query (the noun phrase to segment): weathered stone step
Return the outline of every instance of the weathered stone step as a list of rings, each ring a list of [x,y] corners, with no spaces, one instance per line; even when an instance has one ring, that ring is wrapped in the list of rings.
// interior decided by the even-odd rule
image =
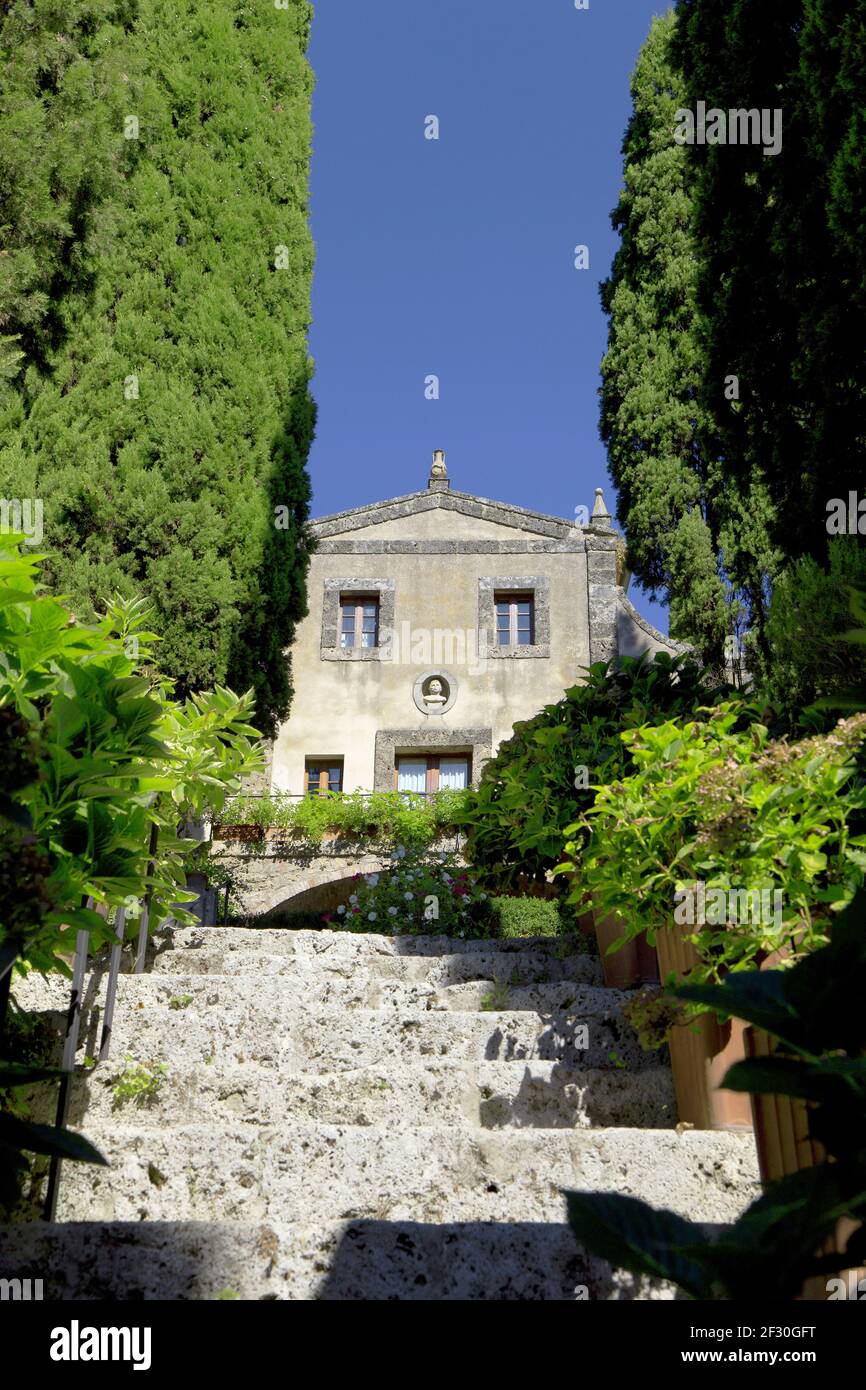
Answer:
[[[552,1301],[673,1298],[672,1287],[612,1271],[605,1263],[585,1253],[564,1223],[466,1223],[432,1224],[363,1220],[316,1226],[193,1222],[31,1224],[0,1228],[0,1277],[42,1279],[44,1299],[58,1301],[212,1300],[238,1296],[245,1300],[328,1301]]]
[[[319,957],[337,950],[347,951],[354,955],[435,956],[481,952],[503,954],[519,954],[527,950],[558,958],[572,939],[563,937],[461,938],[443,935],[393,935],[389,933],[353,932],[347,930],[274,928],[202,927],[197,925],[192,927],[170,927],[156,934],[166,936],[175,949],[198,948],[206,944],[219,944],[224,947],[307,954]]]
[[[361,960],[344,953],[327,954],[315,963],[324,974],[350,974],[360,969],[368,970],[374,979],[427,983],[436,987],[452,986],[475,981],[501,981],[507,984],[534,985],[561,982],[603,985],[602,971],[598,959],[582,953],[561,958],[546,956],[535,952],[511,953],[478,950],[464,953],[424,956],[369,955]],[[291,953],[206,945],[198,949],[165,950],[154,956],[147,967],[153,978],[176,975],[271,976],[293,975],[308,957]]]
[[[156,1130],[107,1122],[86,1126],[88,1136],[113,1164],[109,1170],[71,1163],[65,1164],[58,1211],[59,1220],[236,1220],[316,1223],[359,1218],[432,1222],[473,1221],[561,1221],[563,1188],[628,1193],[703,1221],[730,1221],[757,1192],[755,1149],[752,1134],[634,1130],[533,1130],[453,1132],[427,1127],[396,1132],[391,1128],[291,1124],[265,1129],[241,1123]]]
[[[276,956],[313,961],[326,969],[364,966],[376,971],[382,978],[427,979],[434,983],[453,984],[476,978],[497,978],[518,968],[532,983],[555,982],[563,979],[600,984],[601,970],[598,958],[574,948],[572,939],[540,938],[465,940],[441,936],[388,936],[324,930],[318,931],[263,928],[173,928],[153,939],[151,966],[154,972],[201,973],[243,973],[246,968],[238,958],[250,956],[250,971],[257,970],[259,958]],[[279,968],[270,962],[269,971]]]
[[[217,1000],[207,1008],[172,1009],[166,1004],[119,1004],[115,1017],[113,1055],[184,1068],[198,1063],[265,1062],[293,1072],[328,1072],[374,1066],[395,1068],[411,1061],[447,1059],[457,1062],[548,1060],[582,1068],[638,1071],[657,1067],[658,1058],[641,1050],[635,1035],[616,1007],[596,999],[597,1012],[590,1012],[592,1001],[585,1001],[578,1016],[570,1012],[542,1016],[533,1012],[462,1012],[305,1006],[295,997],[283,998],[268,1006],[259,995],[255,1000],[222,995],[217,989]],[[100,1038],[99,1011],[91,1011],[82,1030],[79,1057],[96,1054]]]
[[[559,1013],[568,1012],[587,1018],[620,1008],[624,994],[597,986],[565,982],[519,986],[483,980],[437,987],[429,982],[381,979],[365,967],[334,975],[306,962],[299,962],[291,974],[255,978],[251,976],[186,975],[123,977],[119,978],[114,1026],[121,1037],[128,1029],[127,1012],[164,1008],[179,1012],[200,1013],[217,1008],[271,1010],[273,1018],[282,1018],[290,1010],[330,1007],[412,1011],[416,1010]],[[30,1010],[65,1010],[69,992],[68,982],[61,976],[42,977],[32,975],[15,986],[16,1002]],[[106,981],[105,975],[85,991],[84,1014],[104,1004]]]
[[[676,1124],[676,1109],[670,1072],[664,1066],[640,1072],[571,1069],[554,1062],[515,1062],[471,1064],[436,1062],[326,1074],[286,1074],[277,1068],[256,1064],[205,1065],[170,1071],[153,1099],[143,1104],[116,1101],[112,1088],[124,1061],[118,1057],[76,1078],[71,1099],[70,1121],[83,1128],[110,1118],[144,1128],[239,1122],[271,1126],[291,1122],[410,1127],[438,1124],[452,1128],[570,1128],[592,1126],[663,1128]],[[47,1087],[40,1091],[33,1118],[53,1123],[57,1088]]]

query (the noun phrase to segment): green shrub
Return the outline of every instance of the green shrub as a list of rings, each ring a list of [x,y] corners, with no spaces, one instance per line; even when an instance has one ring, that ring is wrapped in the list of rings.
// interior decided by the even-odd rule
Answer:
[[[252,693],[239,697],[222,688],[178,702],[170,697],[171,686],[153,667],[154,634],[146,630],[147,611],[141,601],[116,598],[98,624],[81,623],[61,601],[42,592],[40,561],[13,536],[0,544],[0,728],[13,736],[18,771],[0,791],[0,842],[25,848],[21,888],[11,896],[13,913],[0,901],[0,942],[41,970],[57,969],[66,974],[72,927],[90,930],[94,948],[114,937],[107,919],[81,904],[87,899],[106,908],[127,908],[150,891],[151,923],[156,926],[170,911],[181,921],[179,904],[194,897],[185,887],[188,858],[196,844],[177,835],[178,821],[219,811],[227,795],[236,791],[243,777],[261,767],[261,750],[247,721],[252,708]],[[0,850],[0,885],[16,869]],[[152,827],[159,829],[156,854],[150,852]]]
[[[571,687],[558,703],[546,706],[535,718],[515,724],[513,737],[501,745],[496,756],[485,765],[478,789],[465,794],[465,802],[455,818],[467,833],[466,855],[489,891],[509,893],[526,881],[543,882],[561,859],[564,829],[593,804],[594,788],[622,777],[629,768],[629,754],[620,737],[621,731],[691,713],[726,693],[712,686],[694,660],[658,653],[653,660],[647,653],[636,659],[623,657],[618,667],[598,662],[588,669],[586,684]]]
[[[767,728],[757,723],[741,728],[747,707],[731,702],[708,712],[705,722],[671,723],[623,733],[637,769],[632,775],[599,790],[594,806],[569,831],[565,862],[557,872],[570,873],[575,885],[569,901],[582,904],[591,893],[602,911],[621,915],[626,941],[647,929],[650,941],[675,921],[696,923],[693,936],[703,960],[695,980],[716,980],[725,969],[746,969],[774,951],[805,953],[826,942],[833,915],[848,904],[865,877],[866,836],[851,829],[866,805],[866,786],[857,773],[857,757],[866,742],[866,713],[841,722],[831,732],[794,743],[769,740]],[[751,912],[751,921],[730,910],[730,892],[767,893],[773,916]],[[686,915],[686,893],[702,885],[707,905],[704,924]]]
[[[577,929],[573,910],[558,901],[528,897],[497,896],[490,899],[491,919],[491,935],[507,938],[550,937],[571,934]]]
[[[755,693],[775,707],[788,729],[796,729],[804,710],[815,700],[836,696],[851,687],[866,687],[866,644],[840,640],[851,626],[850,596],[852,588],[866,589],[866,548],[858,536],[840,536],[831,540],[827,572],[809,555],[798,560],[775,582],[767,625],[770,656],[764,660],[757,649],[750,653],[749,662],[755,666]]]
[[[830,712],[836,717],[843,713],[855,713],[866,709],[866,663],[861,661],[855,670],[851,670],[849,683],[838,687],[832,694],[821,697],[805,714],[823,716]],[[838,634],[835,640],[838,645],[847,647],[852,653],[863,653],[866,648],[866,584],[853,584],[848,587],[848,600],[851,620],[855,625]]]

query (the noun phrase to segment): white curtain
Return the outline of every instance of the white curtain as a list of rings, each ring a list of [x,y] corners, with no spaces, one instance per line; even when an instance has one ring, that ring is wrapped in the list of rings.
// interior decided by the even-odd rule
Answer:
[[[466,759],[449,759],[441,758],[440,763],[440,777],[439,781],[441,789],[464,789],[468,784],[468,763]]]
[[[410,759],[401,759],[398,764],[398,790],[405,792],[419,792],[423,793],[426,789],[426,760]]]

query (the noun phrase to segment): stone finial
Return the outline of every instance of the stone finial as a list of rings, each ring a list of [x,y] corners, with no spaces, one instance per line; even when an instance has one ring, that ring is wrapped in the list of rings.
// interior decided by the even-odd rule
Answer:
[[[603,528],[610,528],[612,521],[611,515],[608,511],[604,500],[602,487],[595,488],[595,500],[591,520],[591,525]]]
[[[436,449],[433,453],[433,458],[428,483],[428,488],[447,489],[451,487],[447,475],[444,450]]]

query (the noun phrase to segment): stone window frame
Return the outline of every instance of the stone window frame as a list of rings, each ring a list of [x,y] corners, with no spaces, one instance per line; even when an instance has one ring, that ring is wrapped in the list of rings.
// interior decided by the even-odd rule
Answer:
[[[342,793],[344,789],[345,760],[343,755],[329,758],[316,757],[307,755],[304,761],[304,798],[309,797],[315,792],[319,795],[335,790]],[[339,774],[337,788],[330,788],[330,774],[331,770],[337,770]],[[311,782],[311,775],[314,771],[318,773],[318,779],[316,783]]]
[[[379,578],[337,577],[324,579],[320,656],[322,660],[353,662],[390,660],[395,615],[396,589],[394,580]],[[370,648],[341,648],[340,643],[340,601],[343,594],[377,595],[379,605],[378,646]]]
[[[480,639],[487,656],[496,659],[550,659],[550,583],[547,576],[482,576],[478,581],[478,625]],[[511,644],[500,646],[496,643],[495,596],[499,592],[532,593],[534,609],[534,643],[523,645]]]
[[[455,754],[468,753],[471,759],[472,786],[477,786],[483,766],[492,756],[493,745],[492,728],[454,728],[431,730],[429,726],[421,728],[377,730],[375,740],[374,790],[391,791],[394,786],[394,772],[397,756],[426,753]]]

